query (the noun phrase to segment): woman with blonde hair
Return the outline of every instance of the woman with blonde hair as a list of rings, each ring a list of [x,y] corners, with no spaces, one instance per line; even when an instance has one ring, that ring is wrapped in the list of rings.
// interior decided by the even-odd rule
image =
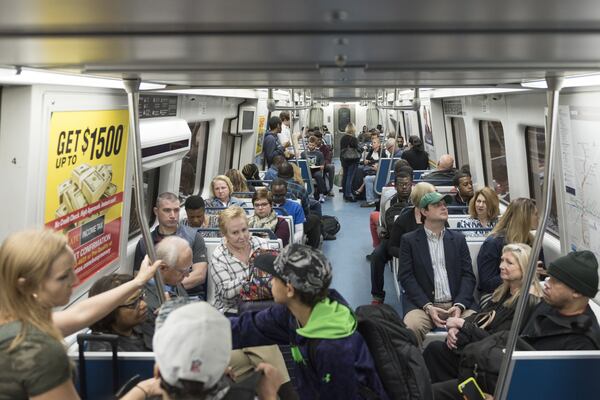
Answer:
[[[231,180],[225,175],[216,175],[211,182],[211,189],[212,197],[206,201],[206,207],[228,207],[232,205],[237,205],[242,207],[246,204],[241,200],[231,196],[234,190]]]
[[[499,199],[495,191],[489,187],[484,187],[476,192],[470,201],[468,210],[470,218],[458,221],[457,226],[459,228],[494,228],[498,221],[499,211]],[[476,231],[475,230],[462,232],[467,236],[483,236],[487,235],[488,231]]]
[[[382,304],[385,298],[384,283],[384,274],[386,262],[393,257],[399,257],[400,253],[400,244],[403,235],[416,229],[423,223],[423,217],[421,213],[421,209],[417,206],[425,194],[436,191],[435,187],[429,183],[425,182],[420,182],[412,188],[410,196],[410,202],[412,205],[404,208],[397,217],[391,229],[390,238],[386,243],[388,258],[380,257],[372,257],[371,262],[371,284],[372,304]]]
[[[352,192],[352,184],[354,177],[354,175],[361,157],[361,153],[358,141],[356,137],[356,129],[353,123],[349,123],[346,127],[345,132],[340,141],[340,158],[343,170],[342,186],[344,195],[344,200],[350,202],[356,202]]]
[[[536,229],[538,221],[538,212],[535,204],[531,199],[525,198],[517,198],[510,203],[507,209],[497,224],[482,245],[477,258],[477,263],[479,282],[479,287],[482,304],[487,301],[492,293],[502,282],[500,275],[499,265],[502,254],[502,249],[506,244],[513,243],[524,243],[531,246],[533,242],[534,237],[530,230]],[[543,252],[540,252],[540,259],[543,263]]]
[[[29,230],[15,233],[6,238],[0,247],[0,366],[2,373],[1,398],[14,399],[79,399],[73,384],[71,366],[62,343],[63,336],[77,332],[104,317],[142,288],[153,275],[160,263],[160,259],[150,267],[146,257],[137,276],[127,283],[94,297],[79,302],[62,311],[52,313],[53,308],[65,306],[69,302],[73,287],[78,282],[75,273],[75,255],[67,243],[66,237],[59,233],[48,230]]]
[[[499,269],[502,283],[493,293],[490,302],[478,313],[463,319],[454,317],[448,318],[446,322],[446,327],[448,334],[446,342],[432,342],[425,350],[423,354],[431,376],[432,383],[440,382],[458,378],[457,374],[460,357],[460,350],[470,343],[481,340],[490,335],[502,331],[510,330],[517,302],[521,293],[521,284],[527,274],[531,247],[522,243],[513,243],[503,247]],[[530,314],[540,301],[543,292],[540,284],[536,278],[532,284],[523,320],[527,320]]]

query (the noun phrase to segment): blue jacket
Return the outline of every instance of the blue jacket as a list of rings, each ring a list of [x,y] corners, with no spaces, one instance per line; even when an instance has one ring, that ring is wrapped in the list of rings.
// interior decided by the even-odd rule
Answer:
[[[399,279],[405,292],[404,310],[405,314],[414,309],[421,308],[430,302],[434,302],[434,273],[427,239],[424,227],[420,227],[415,230],[403,235],[400,248]],[[464,236],[460,233],[446,229],[443,238],[445,262],[452,302],[464,305],[467,309],[473,305],[474,301],[473,295],[476,281],[472,268],[470,253]]]
[[[276,155],[280,155],[285,156],[285,150],[281,144],[278,138],[277,134],[268,131],[265,135],[263,141],[263,153],[268,167],[270,167],[272,163],[273,157]]]
[[[365,399],[359,393],[359,386],[365,387],[378,395],[381,400],[388,400],[387,396],[375,368],[373,359],[365,342],[356,329],[357,325],[356,319],[346,302],[335,290],[330,290],[329,297],[316,305],[313,310],[306,326],[300,328],[298,322],[285,305],[277,304],[259,312],[246,312],[237,317],[230,318],[232,328],[233,348],[237,348],[276,344],[292,346],[292,353],[295,363],[295,377],[300,398],[304,400],[351,400]]]

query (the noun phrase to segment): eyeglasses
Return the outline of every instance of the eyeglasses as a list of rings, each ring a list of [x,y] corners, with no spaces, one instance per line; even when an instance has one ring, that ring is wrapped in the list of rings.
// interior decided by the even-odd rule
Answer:
[[[178,269],[170,266],[168,267],[180,274],[187,276],[192,272],[193,266],[194,265],[191,265],[186,268],[182,270]]]
[[[254,204],[254,208],[262,208],[270,206],[270,203],[266,202],[264,203],[256,203]]]
[[[133,301],[129,303],[121,305],[118,307],[120,308],[137,309],[139,306],[141,301],[145,299],[146,295],[146,291],[141,291],[139,296]]]

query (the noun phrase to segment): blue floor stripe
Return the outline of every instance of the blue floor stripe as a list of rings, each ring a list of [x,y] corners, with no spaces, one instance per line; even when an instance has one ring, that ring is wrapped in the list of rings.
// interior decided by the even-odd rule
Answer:
[[[340,222],[341,228],[336,240],[323,242],[323,250],[333,265],[333,278],[332,287],[338,290],[346,299],[353,308],[371,302],[370,265],[365,256],[373,251],[371,235],[369,228],[369,215],[375,208],[360,208],[360,202],[348,203],[343,200],[343,195],[334,187],[335,197],[328,197],[322,208],[323,214],[337,217]],[[392,306],[402,315],[400,302],[398,301],[392,280],[393,276],[389,266],[386,270],[385,280],[386,302]]]

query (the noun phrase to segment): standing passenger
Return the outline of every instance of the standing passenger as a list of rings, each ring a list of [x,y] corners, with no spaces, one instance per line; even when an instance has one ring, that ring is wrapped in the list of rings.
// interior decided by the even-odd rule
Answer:
[[[281,131],[282,127],[282,122],[280,118],[276,116],[274,116],[268,119],[268,129],[264,136],[263,143],[263,152],[264,158],[267,163],[267,167],[270,167],[273,161],[273,157],[278,154],[285,157],[285,148],[279,140],[278,135]]]
[[[352,184],[354,177],[360,158],[360,150],[357,138],[356,137],[356,130],[353,123],[349,123],[346,128],[345,132],[340,141],[340,156],[343,170],[342,187],[343,185],[344,200],[350,202],[356,202],[352,192]],[[359,155],[359,157],[354,159],[350,158],[344,160],[342,154],[347,149],[354,149]]]
[[[402,158],[408,161],[413,170],[425,170],[429,169],[429,155],[423,148],[423,144],[420,138],[415,135],[409,136],[409,149],[403,152]]]

